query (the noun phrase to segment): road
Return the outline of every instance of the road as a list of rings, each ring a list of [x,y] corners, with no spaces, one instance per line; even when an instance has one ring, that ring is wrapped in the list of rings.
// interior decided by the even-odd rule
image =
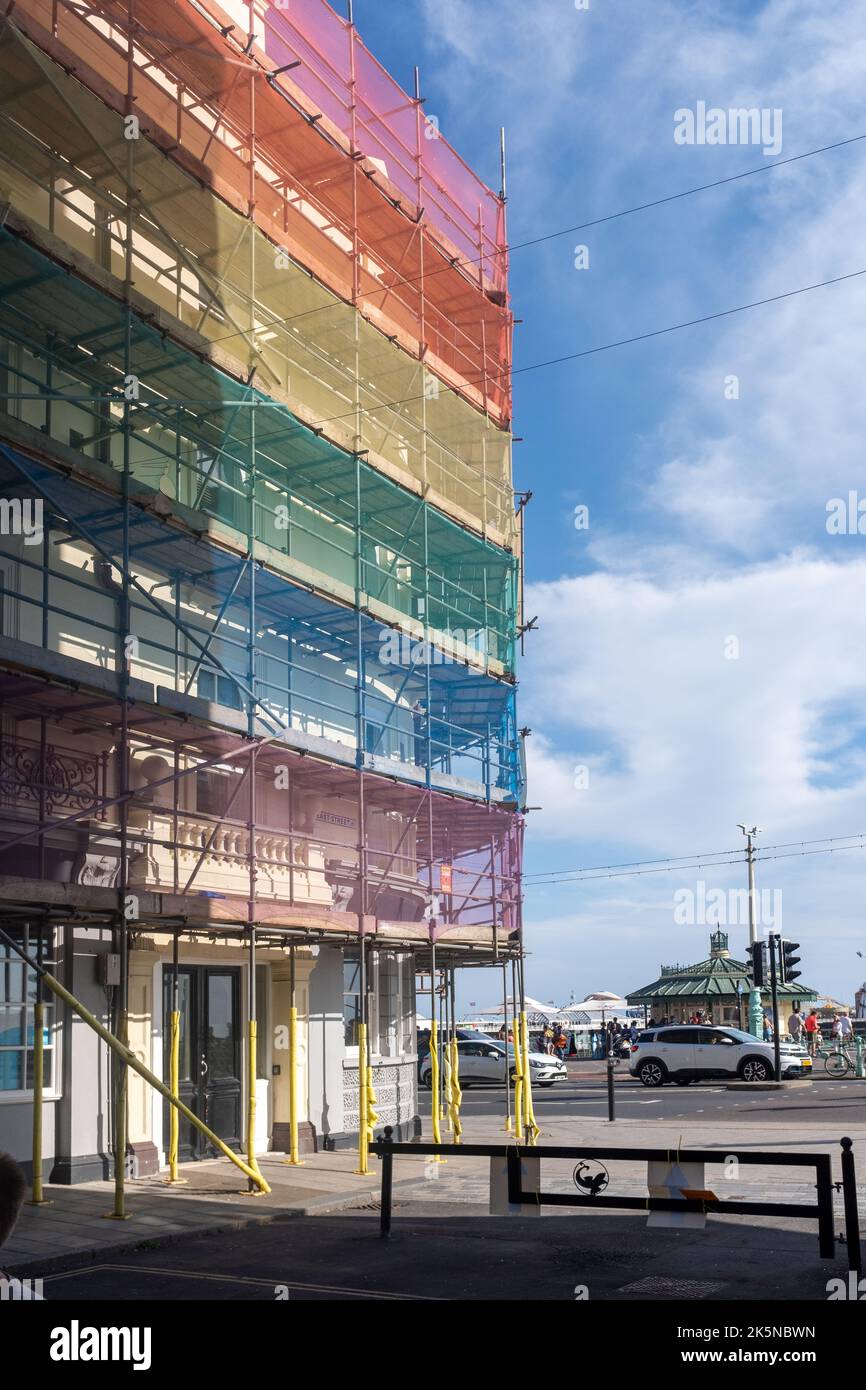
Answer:
[[[141,1249],[45,1279],[44,1294],[49,1303],[135,1302],[139,1319],[147,1320],[146,1303],[199,1301],[283,1304],[308,1301],[535,1300],[731,1299],[763,1305],[769,1300],[801,1298],[826,1300],[827,1279],[845,1268],[842,1262],[819,1259],[813,1223],[735,1218],[711,1219],[705,1231],[649,1229],[645,1215],[575,1212],[538,1221],[488,1218],[482,1206],[397,1197],[393,1237],[385,1243],[378,1238],[378,1215],[365,1209],[271,1224],[235,1233],[184,1239],[160,1250]],[[288,1309],[277,1327],[297,1332]]]
[[[682,1119],[697,1118],[704,1122],[723,1121],[824,1125],[842,1135],[847,1124],[861,1123],[866,1115],[866,1080],[849,1079],[838,1081],[818,1076],[809,1086],[780,1091],[730,1091],[718,1082],[699,1082],[686,1087],[673,1085],[651,1090],[632,1080],[617,1080],[615,1087],[616,1114],[622,1118]],[[533,1101],[537,1119],[562,1119],[570,1116],[603,1119],[607,1116],[607,1088],[604,1080],[570,1080],[548,1089],[533,1089]],[[504,1113],[504,1089],[496,1087],[474,1087],[464,1092],[462,1112],[465,1117],[498,1115]],[[427,1119],[430,1113],[430,1094],[421,1090],[421,1114]]]

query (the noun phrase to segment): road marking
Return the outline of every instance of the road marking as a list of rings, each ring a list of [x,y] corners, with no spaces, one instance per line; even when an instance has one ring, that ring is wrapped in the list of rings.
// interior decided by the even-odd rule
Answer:
[[[376,1292],[349,1287],[287,1281],[280,1279],[268,1280],[247,1276],[235,1276],[213,1273],[167,1269],[144,1265],[110,1264],[105,1263],[44,1276],[45,1282],[52,1282],[105,1271],[124,1271],[136,1274],[157,1274],[163,1276],[196,1280],[267,1287],[271,1289],[280,1286],[301,1291],[330,1292],[358,1295],[369,1298],[403,1301],[431,1301],[426,1298],[409,1294]]]
[[[662,1102],[660,1098],[658,1099],[654,1099],[639,1101],[638,1103],[645,1105],[648,1104],[661,1104]]]

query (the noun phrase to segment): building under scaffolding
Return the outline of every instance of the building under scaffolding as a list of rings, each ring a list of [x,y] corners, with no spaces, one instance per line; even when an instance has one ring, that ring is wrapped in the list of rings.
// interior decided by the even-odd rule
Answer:
[[[420,91],[408,97],[324,0],[270,6],[261,0],[12,0],[0,18],[0,920],[0,1147],[30,1156],[34,1084],[42,1073],[45,1174],[68,1183],[107,1175],[118,1151],[137,1175],[215,1150],[144,1078],[112,1061],[96,1019],[227,1145],[256,1153],[348,1144],[387,1122],[404,1138],[417,1132],[415,977],[424,970],[453,1017],[453,966],[520,962],[523,757],[515,710],[522,509],[515,510],[510,457],[510,320],[504,202],[471,172],[426,116]],[[47,1001],[16,949],[48,966],[81,1011]]]

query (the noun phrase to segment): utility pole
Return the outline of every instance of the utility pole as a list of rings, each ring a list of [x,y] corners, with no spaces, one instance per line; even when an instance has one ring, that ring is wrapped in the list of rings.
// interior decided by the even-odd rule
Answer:
[[[754,946],[758,943],[755,878],[753,838],[761,831],[756,825],[750,828],[743,824],[738,824],[747,841],[746,855],[748,870],[749,937],[750,946]],[[763,1038],[763,1012],[760,989],[753,984],[749,998],[749,1018],[748,1023],[749,1031],[759,1038]]]

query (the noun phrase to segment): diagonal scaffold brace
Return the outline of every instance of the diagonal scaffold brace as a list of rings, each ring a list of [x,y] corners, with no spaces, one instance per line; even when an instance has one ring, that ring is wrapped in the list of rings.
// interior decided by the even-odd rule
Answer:
[[[214,1147],[239,1168],[264,1195],[270,1192],[270,1187],[260,1172],[252,1168],[237,1155],[166,1086],[138,1057],[101,1023],[44,967],[24,949],[0,926],[0,939],[35,972],[42,982],[97,1034],[115,1054],[150,1085],[197,1129]]]

